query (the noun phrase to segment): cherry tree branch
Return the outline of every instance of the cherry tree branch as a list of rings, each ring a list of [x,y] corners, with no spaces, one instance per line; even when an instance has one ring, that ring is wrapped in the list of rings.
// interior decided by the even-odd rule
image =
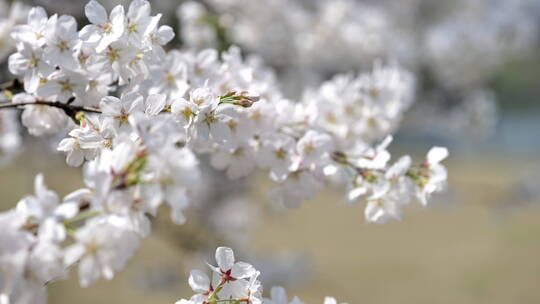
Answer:
[[[0,109],[17,108],[20,106],[33,105],[48,106],[58,108],[64,110],[69,116],[78,112],[97,113],[102,113],[100,109],[95,108],[80,106],[76,106],[69,104],[71,100],[75,100],[72,97],[68,103],[64,103],[57,101],[42,101],[26,102],[16,103],[0,104]]]
[[[65,114],[69,117],[76,123],[80,122],[79,121],[77,114],[82,112],[87,113],[102,113],[100,109],[88,107],[71,105],[75,99],[75,97],[71,97],[66,104],[58,101],[36,101],[30,102],[12,103],[0,104],[0,110],[12,108],[17,108],[21,106],[47,106],[57,108],[63,110]]]
[[[0,110],[4,109],[13,108],[17,108],[20,106],[33,105],[48,106],[57,108],[61,109],[70,117],[77,122],[76,116],[77,112],[95,113],[101,113],[100,109],[94,108],[81,106],[77,106],[71,105],[75,99],[75,97],[71,97],[66,104],[58,101],[35,101],[31,102],[11,103],[0,104]],[[22,90],[24,86],[22,82],[16,78],[12,80],[1,84],[0,85],[0,91],[17,91]]]

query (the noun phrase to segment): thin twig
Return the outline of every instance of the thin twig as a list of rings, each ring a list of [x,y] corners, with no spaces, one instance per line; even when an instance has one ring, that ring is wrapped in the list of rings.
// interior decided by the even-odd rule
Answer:
[[[64,103],[57,101],[42,101],[26,102],[16,103],[0,104],[0,110],[5,109],[13,108],[17,108],[20,106],[32,105],[35,106],[46,106],[58,108],[64,111],[65,114],[72,119],[74,123],[78,124],[80,119],[77,114],[82,112],[89,113],[103,113],[99,109],[87,107],[70,105],[72,104],[76,97],[72,97],[66,102],[68,103]]]
[[[67,113],[85,112],[90,113],[102,113],[99,109],[88,107],[69,105],[71,104],[62,103],[58,101],[36,101],[34,102],[24,102],[18,103],[0,104],[0,109],[12,108],[16,108],[20,106],[33,105],[37,105],[54,107],[59,108],[63,110]]]
[[[18,108],[19,106],[34,105],[46,106],[58,108],[63,110],[67,116],[69,116],[73,121],[77,123],[77,113],[81,112],[92,113],[103,113],[98,109],[89,107],[79,106],[75,106],[71,104],[75,101],[75,97],[71,97],[66,104],[58,101],[35,101],[31,102],[11,103],[5,103],[0,104],[0,110],[4,109],[13,108]],[[3,83],[0,84],[0,91],[8,91],[11,95],[12,91],[18,91],[23,90],[24,84],[15,78],[14,80]]]

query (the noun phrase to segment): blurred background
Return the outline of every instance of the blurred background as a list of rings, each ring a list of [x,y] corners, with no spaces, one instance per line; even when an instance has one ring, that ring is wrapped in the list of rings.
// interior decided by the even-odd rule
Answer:
[[[398,63],[415,73],[417,80],[416,102],[406,115],[390,149],[393,155],[410,154],[418,161],[433,144],[449,147],[449,184],[446,193],[433,198],[434,203],[428,208],[409,207],[403,221],[380,225],[364,223],[362,206],[347,206],[339,189],[326,189],[314,201],[294,210],[285,210],[269,201],[267,192],[271,185],[263,174],[238,182],[224,182],[222,176],[208,168],[205,173],[211,193],[207,193],[190,212],[187,225],[173,225],[165,213],[153,219],[154,232],[125,270],[110,282],[102,280],[89,288],[80,288],[73,272],[71,280],[50,284],[49,303],[170,303],[192,294],[186,282],[191,268],[203,268],[218,245],[234,247],[239,259],[252,263],[262,272],[264,286],[282,285],[306,302],[317,303],[327,294],[350,303],[536,303],[540,302],[540,170],[540,0],[380,0],[320,0],[222,0],[190,1],[152,0],[153,11],[163,13],[162,23],[173,26],[177,34],[173,47],[195,50],[211,47],[223,50],[234,44],[240,46],[246,56],[257,55],[261,61],[274,68],[283,89],[291,99],[298,98],[306,87],[313,87],[339,73],[356,73],[370,69],[375,61]],[[55,138],[36,138],[19,132],[17,139],[4,137],[12,121],[17,121],[16,112],[2,112],[0,118],[0,146],[2,153],[0,172],[0,211],[12,208],[23,195],[32,192],[34,175],[43,171],[49,187],[64,195],[83,185],[81,171],[65,166],[64,156],[54,151]],[[83,14],[85,1],[35,0],[25,4],[45,6],[49,12],[77,15],[80,28],[85,22]],[[0,27],[0,55],[9,38]],[[0,10],[0,17],[10,9],[9,1]],[[111,8],[119,2],[103,0]],[[9,75],[0,73],[2,81],[10,79]]]

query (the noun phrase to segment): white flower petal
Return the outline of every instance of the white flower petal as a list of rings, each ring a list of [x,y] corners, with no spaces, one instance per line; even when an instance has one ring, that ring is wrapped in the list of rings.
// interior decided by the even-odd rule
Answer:
[[[447,148],[443,147],[434,147],[432,148],[431,148],[427,155],[427,160],[429,164],[436,164],[447,158],[448,154],[448,152]]]
[[[231,273],[231,276],[238,279],[248,278],[253,276],[256,272],[255,268],[251,265],[247,263],[243,262],[238,262],[233,265]]]
[[[98,25],[106,24],[108,20],[107,13],[104,7],[98,2],[94,0],[91,0],[85,7],[85,14],[91,23]]]
[[[223,247],[218,247],[215,254],[216,261],[220,269],[224,271],[228,271],[229,270],[233,267],[234,263],[234,254],[232,249],[231,248]]]
[[[199,293],[203,293],[209,291],[210,285],[210,280],[209,278],[203,271],[199,270],[192,270],[189,277],[188,282],[193,291]]]

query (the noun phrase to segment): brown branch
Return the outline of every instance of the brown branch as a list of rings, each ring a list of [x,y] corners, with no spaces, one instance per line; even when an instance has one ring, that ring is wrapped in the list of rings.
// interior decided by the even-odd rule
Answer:
[[[20,106],[33,105],[37,105],[55,107],[63,110],[66,112],[76,112],[99,113],[103,113],[99,109],[95,108],[79,106],[75,106],[57,101],[36,101],[34,102],[11,103],[7,104],[0,104],[0,109],[12,108],[16,108]]]
[[[31,102],[11,103],[0,103],[0,110],[4,109],[13,108],[17,108],[21,106],[31,105],[48,106],[58,108],[63,110],[67,116],[68,116],[76,123],[78,124],[77,113],[81,112],[90,113],[102,113],[99,109],[95,108],[80,106],[70,105],[75,101],[75,97],[71,97],[66,104],[58,101],[35,101]],[[24,87],[24,84],[16,78],[11,81],[6,82],[0,84],[0,91],[4,92],[8,91],[11,95],[12,91],[22,91]]]
[[[28,102],[14,103],[0,104],[0,110],[5,109],[13,108],[17,108],[20,106],[34,105],[35,106],[46,106],[58,108],[64,111],[66,115],[70,117],[75,123],[78,123],[77,114],[81,112],[90,113],[102,113],[100,109],[95,108],[80,106],[75,106],[70,104],[75,100],[75,97],[71,97],[66,104],[58,101],[40,101]]]

